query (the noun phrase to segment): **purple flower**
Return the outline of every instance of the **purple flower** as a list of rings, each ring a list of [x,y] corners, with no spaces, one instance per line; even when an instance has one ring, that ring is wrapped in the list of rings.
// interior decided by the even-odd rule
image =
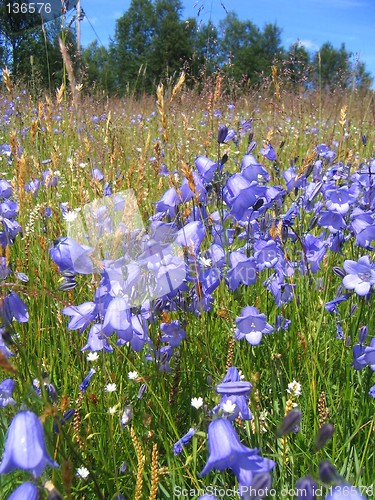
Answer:
[[[13,419],[8,429],[3,457],[0,467],[0,474],[8,473],[18,468],[31,472],[34,477],[39,477],[42,473],[47,465],[54,467],[58,467],[57,463],[51,459],[46,449],[44,434],[42,425],[36,414],[30,411],[20,411]]]
[[[375,282],[375,270],[373,265],[370,261],[368,256],[362,256],[357,262],[350,260],[345,260],[343,267],[347,274],[343,279],[343,284],[346,289],[354,289],[357,294],[361,296],[365,296],[369,293],[372,286]]]
[[[26,482],[22,484],[9,496],[7,500],[38,500],[39,496],[37,487],[34,483]]]
[[[3,380],[0,384],[0,408],[7,407],[5,406],[10,405],[14,406],[16,403],[12,396],[15,384],[14,380],[11,378]]]
[[[175,455],[178,455],[182,453],[183,449],[184,446],[190,442],[191,438],[195,435],[196,431],[194,428],[190,428],[188,432],[179,440],[174,444],[173,449]]]
[[[100,324],[94,324],[90,329],[86,345],[80,350],[83,351],[89,350],[93,352],[103,350],[106,352],[112,352],[113,349],[108,342],[107,337],[103,334],[102,325]]]
[[[85,392],[88,388],[92,377],[96,372],[96,371],[93,367],[89,372],[84,378],[79,387],[79,388],[81,392]]]
[[[73,239],[66,237],[58,240],[57,244],[50,248],[50,258],[56,263],[61,273],[65,271],[83,274],[91,274],[93,271],[93,264],[89,255],[91,253],[92,249],[82,246]]]
[[[240,286],[241,284],[250,285],[255,283],[257,278],[257,271],[256,266],[255,259],[246,257],[242,252],[238,251],[233,251],[230,255],[230,262],[231,266],[227,273],[226,281],[230,290],[234,290]]]
[[[237,373],[229,372],[235,367],[231,367],[228,371],[222,383],[216,386],[216,392],[221,395],[221,402],[213,409],[213,413],[217,413],[220,409],[225,412],[226,406],[229,403],[235,407],[234,411],[227,416],[228,420],[233,420],[239,416],[244,420],[252,420],[252,415],[248,407],[249,397],[252,387],[252,383],[245,381],[240,381],[238,371]],[[229,380],[232,377],[236,379],[238,375],[238,380]]]
[[[268,472],[274,468],[276,462],[260,457],[258,449],[251,449],[245,446],[240,442],[237,434],[231,423],[227,419],[219,418],[210,423],[208,429],[208,441],[209,457],[205,466],[199,475],[204,476],[213,469],[220,471],[230,467],[236,475],[239,482],[240,486],[250,486],[252,482],[254,475]]]
[[[68,330],[80,330],[81,334],[87,327],[95,318],[97,314],[97,305],[93,302],[85,302],[77,306],[69,306],[63,309],[62,312],[63,314],[71,317],[68,326]]]
[[[326,208],[331,211],[335,211],[343,215],[349,211],[350,205],[355,202],[359,194],[359,188],[357,184],[353,184],[350,188],[346,185],[339,187],[333,187],[326,189],[325,194],[326,200],[327,198]]]
[[[244,338],[252,345],[257,345],[261,342],[263,334],[268,334],[273,331],[273,327],[267,323],[265,314],[259,313],[258,309],[252,306],[248,306],[243,308],[240,316],[236,318],[237,329],[236,330],[236,339],[240,340]]]
[[[297,496],[297,500],[315,500],[316,496],[315,491],[316,493],[317,485],[315,482],[310,476],[307,476],[300,479],[296,482],[296,489],[298,493]]]
[[[275,152],[273,148],[270,144],[268,144],[264,147],[260,149],[260,154],[261,154],[271,161],[275,161],[277,157]]]
[[[200,247],[200,246],[206,235],[205,228],[202,222],[198,221],[193,221],[186,224],[183,228],[178,231],[175,242],[179,245],[185,247],[191,248],[196,256]]]
[[[182,340],[184,340],[186,336],[186,332],[180,327],[180,323],[178,320],[174,320],[169,323],[161,323],[160,328],[163,334],[160,340],[163,342],[169,342],[170,346],[174,348],[179,346]]]
[[[102,181],[104,179],[104,175],[103,174],[100,170],[99,168],[93,168],[92,171],[92,176],[95,180],[100,181]]]
[[[195,165],[198,171],[201,175],[205,183],[209,183],[212,181],[216,171],[218,169],[219,163],[215,162],[204,156],[200,156],[195,159]]]
[[[371,387],[368,393],[371,397],[375,399],[375,385]]]

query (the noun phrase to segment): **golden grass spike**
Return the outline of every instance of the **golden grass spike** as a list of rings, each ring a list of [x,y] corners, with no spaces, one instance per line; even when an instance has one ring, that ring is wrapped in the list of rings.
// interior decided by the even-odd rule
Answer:
[[[151,486],[150,491],[149,500],[157,500],[157,495],[159,479],[158,458],[158,453],[157,444],[153,443],[152,455],[151,474]]]
[[[138,461],[137,470],[136,486],[135,489],[134,500],[142,500],[143,477],[143,473],[145,461],[145,456],[143,452],[142,448],[137,438],[133,426],[130,429],[131,438],[137,455],[137,463]]]
[[[10,77],[10,73],[7,67],[2,71],[2,73],[4,82],[9,93],[12,97],[13,99],[13,88],[12,83]]]
[[[64,82],[63,82],[60,87],[56,91],[56,95],[57,103],[59,106],[62,102],[64,97],[65,91],[65,86]]]
[[[340,117],[339,124],[342,126],[340,127],[344,127],[346,123],[347,110],[347,106],[348,105],[344,104],[341,109],[340,112]]]
[[[161,119],[161,123],[163,131],[163,138],[166,143],[168,141],[167,128],[167,119],[165,110],[164,91],[164,85],[160,82],[157,88],[157,105],[158,109]]]
[[[181,170],[188,182],[188,185],[191,191],[195,194],[196,192],[196,187],[193,175],[193,173],[189,165],[181,159]]]
[[[172,91],[172,96],[171,94],[170,102],[172,102],[180,92],[185,81],[185,72],[182,72],[180,75],[178,80]]]

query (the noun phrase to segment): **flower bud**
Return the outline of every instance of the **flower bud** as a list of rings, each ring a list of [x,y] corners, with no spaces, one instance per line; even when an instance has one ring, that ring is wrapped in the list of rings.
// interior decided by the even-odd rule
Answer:
[[[302,413],[299,409],[295,409],[290,411],[284,418],[276,434],[280,437],[286,435],[290,433],[299,431],[299,424],[302,417]]]
[[[228,127],[227,127],[224,125],[220,125],[218,131],[218,138],[217,140],[219,144],[221,144],[225,143],[225,140],[228,134]]]
[[[314,451],[315,451],[319,450],[324,447],[327,442],[331,439],[334,433],[334,426],[331,424],[326,423],[318,431],[316,437],[315,436]]]
[[[317,485],[310,476],[306,476],[306,477],[299,479],[296,483],[297,496],[297,500],[315,500],[316,497],[315,492],[317,488]]]

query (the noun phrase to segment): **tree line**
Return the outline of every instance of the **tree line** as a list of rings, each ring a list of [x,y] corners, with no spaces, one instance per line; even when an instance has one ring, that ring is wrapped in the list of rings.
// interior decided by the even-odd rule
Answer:
[[[364,64],[345,48],[344,43],[337,49],[329,42],[324,43],[316,53],[311,53],[298,41],[285,50],[281,42],[281,30],[276,24],[268,23],[261,29],[249,20],[241,21],[234,12],[229,12],[217,27],[211,23],[199,24],[196,18],[182,19],[183,6],[180,0],[132,0],[129,9],[117,20],[114,34],[108,48],[94,42],[82,50],[80,65],[82,73],[81,78],[88,88],[111,94],[118,94],[152,92],[160,80],[176,76],[184,68],[191,84],[195,86],[219,70],[230,81],[255,85],[270,77],[272,65],[278,66],[280,75],[285,77],[285,82],[292,87],[316,88],[320,87],[329,89],[354,87],[365,90],[371,87],[372,79]],[[34,75],[40,87],[54,88],[61,83],[63,65],[59,49],[58,38],[61,34],[61,26],[59,21],[47,23],[43,26],[29,26],[27,17],[10,18],[4,7],[0,7],[0,64],[10,66],[14,77],[20,80],[30,80],[30,75]],[[77,67],[74,26],[72,22],[64,31],[64,40]]]

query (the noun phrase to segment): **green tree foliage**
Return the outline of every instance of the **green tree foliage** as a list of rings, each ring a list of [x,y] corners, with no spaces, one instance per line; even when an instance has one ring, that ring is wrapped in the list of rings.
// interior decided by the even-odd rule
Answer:
[[[105,47],[97,45],[99,44],[95,41],[82,51],[81,60],[83,67],[85,68],[83,78],[86,88],[94,89],[96,88],[103,91],[108,94],[112,93],[114,90],[114,77],[113,66],[110,61],[109,51]]]
[[[62,83],[63,64],[57,37],[61,36],[61,25],[59,20],[47,22],[42,26],[40,18],[27,14],[12,14],[4,2],[0,7],[0,61],[3,66],[8,66],[12,73],[13,78],[25,84],[30,84],[40,89],[47,88],[53,89]],[[73,56],[76,47],[74,33],[69,29],[64,32],[65,43]]]
[[[142,86],[144,91],[150,89],[153,82],[153,76],[149,69],[150,55],[153,50],[153,40],[156,22],[154,6],[150,0],[132,0],[129,8],[125,14],[117,20],[114,40],[111,44],[110,51],[110,55],[113,66],[115,68],[114,83],[117,93],[123,93],[129,84],[134,90],[139,90]]]
[[[322,88],[332,90],[338,87],[343,89],[354,86],[355,88],[365,89],[370,87],[372,80],[369,74],[365,69],[365,65],[354,58],[352,53],[347,51],[343,43],[339,49],[335,49],[330,42],[325,42],[312,59],[313,71],[313,83],[316,87],[321,86]]]
[[[275,24],[266,24],[263,31],[249,21],[240,21],[234,12],[230,12],[220,24],[220,31],[222,35],[220,42],[220,62],[226,73],[238,80],[245,77],[252,83],[258,82],[261,74],[270,74],[273,61],[278,55],[282,54],[283,50],[281,44],[281,30]]]
[[[185,23],[181,20],[182,10],[182,4],[180,0],[156,0],[155,7],[156,21],[153,42],[153,49],[151,53],[151,66],[154,74],[157,79],[168,77],[178,73],[184,65],[184,64],[192,60],[193,52],[192,35],[189,23]]]
[[[305,86],[309,81],[311,69],[310,64],[310,57],[308,52],[305,47],[298,42],[296,42],[290,46],[285,56],[284,62],[285,72],[284,70],[285,78],[283,82],[295,89],[301,86]]]

